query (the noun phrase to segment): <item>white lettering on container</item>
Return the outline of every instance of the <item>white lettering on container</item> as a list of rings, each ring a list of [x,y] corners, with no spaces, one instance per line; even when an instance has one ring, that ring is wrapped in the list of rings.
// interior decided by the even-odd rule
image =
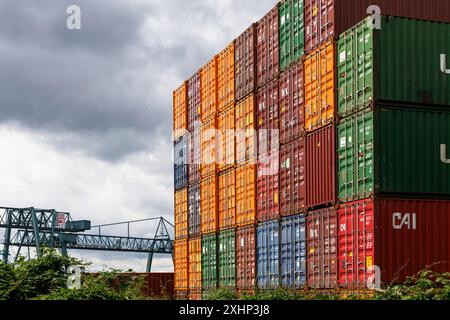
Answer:
[[[441,144],[440,147],[440,160],[445,164],[450,164],[450,159],[447,158],[447,149],[446,144]]]
[[[416,220],[416,213],[407,213],[403,214],[398,212],[394,212],[396,213],[393,213],[393,228],[396,230],[402,230],[405,226],[409,230],[415,230],[417,229]]]

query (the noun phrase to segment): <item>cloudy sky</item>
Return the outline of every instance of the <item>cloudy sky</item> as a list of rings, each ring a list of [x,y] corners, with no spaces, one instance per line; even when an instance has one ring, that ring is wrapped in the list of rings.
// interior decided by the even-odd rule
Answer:
[[[274,0],[0,0],[0,206],[53,208],[71,212],[75,219],[90,219],[96,224],[163,216],[173,222],[173,181],[171,148],[172,90],[253,23],[276,5]],[[96,269],[103,266],[140,271],[145,269],[146,256],[123,253],[78,252],[71,253],[92,261]],[[81,30],[70,30],[66,28],[67,6],[77,4],[81,9]],[[138,236],[151,236],[154,226],[150,223],[132,226],[132,234]],[[154,263],[155,271],[171,271],[173,266],[169,258],[159,258]],[[123,233],[126,229],[116,230],[111,233]]]

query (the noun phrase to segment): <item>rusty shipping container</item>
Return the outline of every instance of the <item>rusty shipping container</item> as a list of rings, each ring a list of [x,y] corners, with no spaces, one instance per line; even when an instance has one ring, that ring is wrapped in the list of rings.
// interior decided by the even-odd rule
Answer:
[[[240,227],[248,225],[254,225],[256,218],[256,190],[255,192],[256,184],[256,165],[252,164],[245,164],[247,165],[238,166],[236,169],[236,225]]]
[[[196,184],[188,187],[188,223],[189,237],[196,237],[201,235],[201,223],[200,219],[201,215],[200,187],[200,183]]]
[[[370,199],[343,204],[338,211],[339,241],[339,285],[346,288],[360,288],[365,287],[369,284],[374,285],[374,272],[378,267],[381,274],[381,281],[384,286],[394,281],[404,281],[407,276],[412,276],[429,266],[435,271],[441,273],[448,272],[450,268],[449,258],[450,254],[450,201],[437,200],[403,199],[386,198],[374,200]]]
[[[260,87],[267,83],[279,75],[279,33],[278,4],[257,23],[257,86]]]
[[[145,273],[141,274],[137,273],[132,274],[135,275],[143,276],[145,281],[144,289],[143,289],[145,296],[155,298],[162,297],[168,297],[170,298],[174,296],[174,283],[175,273],[151,273]]]
[[[188,127],[187,106],[187,82],[184,82],[183,85],[176,89],[173,93],[173,137],[174,141],[178,139],[186,133]]]
[[[280,143],[285,144],[295,139],[297,139],[304,133],[304,87],[303,62],[298,63],[293,65],[283,73],[281,74],[279,84],[279,114],[280,136]]]
[[[201,241],[201,237],[189,239],[189,256],[188,260],[189,266],[189,290],[191,291],[202,290],[202,279],[201,264],[202,266],[201,258],[202,250]]]
[[[217,119],[208,122],[203,124],[201,130],[201,163],[200,167],[201,177],[202,180],[216,174],[218,166],[217,165],[217,127]]]
[[[315,211],[309,212],[307,216],[306,231],[307,229],[307,283],[310,288],[319,289],[332,289],[337,286],[338,274],[338,236],[337,213],[335,208],[328,208]]]
[[[280,212],[282,216],[288,216],[306,212],[306,195],[307,191],[306,176],[306,157],[305,138],[299,138],[281,147],[280,158],[280,171],[279,175],[280,179]]]
[[[236,101],[240,101],[248,95],[254,93],[256,85],[256,23],[255,23],[236,39],[235,48],[235,95]]]
[[[237,103],[235,111],[236,144],[236,163],[239,165],[249,162],[255,163],[257,158],[257,137],[255,119],[255,95],[252,94],[243,100]]]
[[[218,106],[218,58],[216,55],[207,65],[202,68],[200,72],[201,108],[201,118],[202,122],[210,122],[214,120],[217,114]]]
[[[326,125],[334,120],[336,108],[335,100],[336,90],[335,67],[336,63],[335,50],[335,46],[334,42],[329,42],[309,55],[305,57],[304,64],[304,82],[305,108],[304,112],[305,116],[305,130],[309,132],[313,131],[321,127]]]
[[[235,169],[231,169],[220,174],[218,178],[219,188],[219,229],[222,230],[231,228],[236,225],[236,173]]]
[[[223,112],[235,103],[235,42],[233,41],[229,46],[219,54],[217,58],[218,68],[218,112]]]
[[[196,123],[201,121],[201,105],[200,82],[200,71],[199,71],[187,81],[187,99],[188,131],[191,132],[193,131]]]
[[[182,239],[180,240],[175,240],[174,245],[174,258],[175,280],[175,291],[188,291],[189,287],[188,267],[188,258],[189,260],[188,251],[188,239]]]
[[[306,205],[309,208],[316,208],[320,206],[336,204],[336,167],[335,163],[336,159],[335,150],[335,125],[333,124],[309,134],[306,138],[306,194],[307,198]]]
[[[217,150],[216,154],[218,171],[222,172],[229,169],[235,165],[235,157],[236,159],[235,150],[236,145],[235,142],[235,105],[233,104],[228,108],[219,114],[217,120],[218,127],[217,127],[219,136],[217,138]]]
[[[237,228],[236,233],[236,286],[238,290],[248,290],[253,291],[256,287],[256,257],[255,255],[256,251],[255,226],[248,226],[241,228]]]
[[[177,239],[188,238],[188,190],[189,189],[185,188],[181,190],[176,192],[175,193],[175,238]]]
[[[201,229],[202,235],[215,232],[218,230],[218,192],[217,177],[214,175],[210,177],[202,180],[200,185],[201,209]]]
[[[304,0],[305,28],[305,52],[311,52],[319,47],[326,42],[350,28],[368,16],[374,13],[372,10],[370,14],[367,13],[370,6],[378,6],[381,10],[380,14],[392,16],[399,16],[418,19],[435,21],[450,22],[450,2],[439,0],[349,0],[344,1],[340,0]]]

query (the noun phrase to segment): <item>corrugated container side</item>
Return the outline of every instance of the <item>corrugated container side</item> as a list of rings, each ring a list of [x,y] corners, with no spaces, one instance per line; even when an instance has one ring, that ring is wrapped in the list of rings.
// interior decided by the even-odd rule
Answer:
[[[283,287],[293,289],[298,289],[304,286],[306,282],[306,258],[307,254],[306,247],[306,225],[305,218],[302,214],[281,219],[281,245],[280,250],[281,262],[281,283]]]
[[[202,180],[206,178],[216,174],[217,170],[217,141],[218,137],[216,136],[217,130],[217,121],[216,119],[207,123],[203,123],[201,130],[201,164],[200,168]]]
[[[236,224],[236,173],[235,169],[231,169],[220,174],[218,179],[219,181],[219,229],[222,230],[234,227]]]
[[[188,186],[188,221],[189,237],[196,237],[201,235],[201,223],[200,219],[201,215],[201,207],[200,186],[200,182],[199,184]]]
[[[219,173],[220,172],[227,170],[235,165],[235,160],[236,156],[235,151],[236,144],[235,143],[235,105],[233,104],[226,110],[218,115],[217,124],[218,122],[218,133],[221,134],[217,138],[217,161]]]
[[[201,231],[203,235],[214,232],[218,231],[218,189],[217,178],[214,174],[213,176],[202,180],[200,185],[201,191]]]
[[[337,158],[338,200],[346,202],[358,199],[362,199],[370,197],[373,193],[374,187],[374,143],[373,114],[372,109],[367,110],[347,117],[342,120],[337,127]]]
[[[450,22],[450,3],[446,1],[436,0],[425,1],[419,0],[353,0],[339,1],[331,0],[327,1],[315,0],[305,0],[305,51],[310,52],[316,49],[335,36],[342,33],[356,24],[368,16],[367,9],[373,5],[379,6],[383,15],[394,16],[400,16],[417,19]]]
[[[146,296],[154,298],[157,297],[168,297],[172,298],[174,295],[174,283],[175,273],[156,273],[152,272],[153,273],[133,273],[130,275],[136,275],[145,277],[145,286],[143,290]]]
[[[279,50],[278,3],[272,10],[257,23],[257,83],[258,87],[262,86],[278,76],[279,72]]]
[[[223,288],[226,287],[231,288],[235,288],[236,284],[236,266],[235,237],[235,233],[234,229],[220,232],[219,235],[219,287]]]
[[[437,272],[448,272],[450,251],[449,246],[449,235],[450,221],[448,213],[450,212],[450,201],[410,199],[378,199],[374,202],[371,198],[342,205],[339,212],[339,285],[348,288],[364,288],[368,283],[373,284],[374,273],[371,267],[378,266],[381,272],[381,280],[384,285],[389,284],[393,281],[402,281],[408,276],[412,276],[429,266]]]
[[[187,238],[182,240],[175,240],[174,245],[174,258],[175,280],[175,291],[188,291],[189,287],[188,268],[188,242]]]
[[[336,201],[336,185],[335,147],[335,125],[330,125],[310,134],[306,138],[306,170],[307,196],[306,207],[313,208],[325,205],[333,205]]]
[[[338,239],[337,214],[335,208],[328,208],[315,211],[309,212],[307,216],[307,283],[310,288],[321,289],[331,289],[336,287],[338,278]]]
[[[188,129],[190,132],[194,130],[195,123],[201,121],[201,106],[200,83],[200,70],[195,75],[190,78],[187,83],[187,99]]]
[[[187,82],[184,82],[182,86],[181,86],[173,92],[173,120],[174,140],[176,140],[186,133],[188,127],[187,107]]]
[[[240,227],[254,224],[256,219],[256,205],[255,201],[256,197],[256,165],[250,164],[246,164],[248,165],[243,165],[236,168],[236,225]]]
[[[251,24],[253,25],[236,39],[235,56],[235,90],[236,100],[239,101],[248,95],[254,92],[256,85],[256,24]]]
[[[280,190],[279,185],[279,155],[278,150],[270,154],[264,161],[265,162],[258,161],[257,169],[256,188],[257,193],[256,197],[257,207],[257,220],[260,222],[277,219],[279,216],[279,194]]]
[[[190,185],[199,183],[201,175],[201,154],[202,150],[201,129],[201,125],[195,126],[193,131],[189,133],[189,147],[188,153],[189,157],[188,170],[188,181]]]
[[[280,204],[280,212],[282,216],[287,216],[302,213],[306,211],[306,196],[307,192],[306,173],[306,159],[305,138],[299,138],[281,147],[280,160],[280,170],[279,174],[280,180],[280,195],[281,199]]]
[[[279,274],[279,225],[278,221],[270,221],[259,224],[257,228],[257,287],[262,290],[278,288],[280,283]]]
[[[248,162],[256,162],[257,156],[257,137],[255,119],[255,95],[251,94],[243,100],[237,103],[235,110],[236,132],[236,161],[238,165]]]
[[[218,55],[218,112],[223,112],[232,105],[234,105],[235,99],[235,45],[234,40],[229,46]]]
[[[450,194],[450,111],[410,108],[392,108],[380,106],[375,112],[375,173],[377,177],[375,192],[385,194],[423,194],[427,197],[431,196],[448,198]]]
[[[184,135],[177,140],[174,144],[174,184],[175,190],[179,190],[187,186],[188,180],[188,167],[189,153],[190,151],[188,142],[189,140],[187,135]]]
[[[256,97],[256,112],[257,122],[256,127],[258,131],[258,155],[266,155],[271,152],[279,150],[279,87],[278,80],[274,80],[258,90]]]
[[[218,251],[217,238],[216,234],[210,234],[212,235],[203,236],[202,240],[202,288],[205,291],[212,290],[217,288],[218,278],[217,261],[218,255]]]
[[[280,2],[279,7],[279,26],[280,48],[280,70],[283,71],[292,63],[302,57],[304,50],[304,11],[303,0],[285,0]]]
[[[326,125],[334,120],[335,112],[335,80],[335,47],[334,42],[329,42],[324,45],[306,57],[304,61],[304,79],[305,87],[304,91],[305,99],[305,130],[309,132],[313,131],[321,127]]]
[[[182,189],[182,190],[175,192],[175,238],[178,239],[187,238],[188,236],[188,194],[187,188]]]
[[[298,64],[293,65],[280,76],[279,88],[280,96],[279,110],[280,128],[280,143],[285,144],[300,137],[304,131],[304,89],[303,66],[303,62],[296,63]]]
[[[189,291],[195,291],[202,289],[201,254],[202,254],[201,237],[196,238],[189,240]]]
[[[237,228],[236,233],[236,273],[237,290],[254,290],[256,287],[256,260],[255,251],[256,253],[255,226],[248,226],[241,228]]]
[[[201,118],[202,122],[209,122],[214,120],[216,116],[217,112],[218,104],[218,72],[217,74],[218,69],[217,56],[215,56],[207,65],[202,68],[200,72],[201,78],[200,84],[201,86]]]

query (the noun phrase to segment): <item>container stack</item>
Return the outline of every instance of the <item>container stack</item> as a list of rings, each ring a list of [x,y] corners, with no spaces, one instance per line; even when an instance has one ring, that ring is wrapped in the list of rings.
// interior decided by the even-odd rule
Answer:
[[[200,299],[218,288],[228,288],[243,293],[280,288],[330,290],[338,288],[356,290],[363,289],[379,278],[385,284],[395,279],[401,280],[430,265],[438,271],[449,271],[450,211],[450,44],[450,5],[437,0],[428,0],[425,7],[418,1],[357,0],[324,2],[317,0],[283,0],[259,21],[255,23],[174,92],[175,208],[175,288],[179,298]],[[380,7],[382,16],[378,19],[366,15],[373,5]]]

